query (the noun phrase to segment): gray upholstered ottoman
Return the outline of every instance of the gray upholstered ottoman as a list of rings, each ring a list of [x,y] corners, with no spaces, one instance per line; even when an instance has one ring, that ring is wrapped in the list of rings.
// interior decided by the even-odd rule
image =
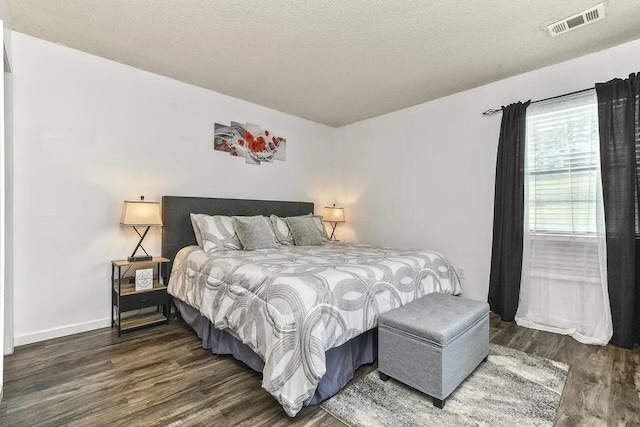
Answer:
[[[487,303],[439,293],[432,293],[379,316],[378,323],[379,340],[378,367],[381,379],[385,381],[391,377],[433,397],[435,406],[442,408],[446,399],[465,378],[488,356],[489,344],[489,307]]]

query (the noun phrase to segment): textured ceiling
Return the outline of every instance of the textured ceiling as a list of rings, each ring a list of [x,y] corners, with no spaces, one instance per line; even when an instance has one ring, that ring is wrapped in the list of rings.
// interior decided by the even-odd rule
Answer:
[[[7,0],[14,30],[298,116],[336,127],[410,106],[640,38],[640,2],[636,0],[612,0],[606,3],[607,18],[553,38],[546,32],[545,25],[596,5],[598,0],[495,0],[483,1],[409,0],[245,0],[212,1],[200,0]]]

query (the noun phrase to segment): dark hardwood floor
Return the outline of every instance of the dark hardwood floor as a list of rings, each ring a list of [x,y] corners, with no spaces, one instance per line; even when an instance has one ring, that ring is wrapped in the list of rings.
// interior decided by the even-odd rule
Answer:
[[[319,407],[307,407],[294,419],[289,418],[274,399],[260,387],[260,375],[228,356],[216,356],[201,347],[200,342],[190,328],[182,322],[175,321],[170,324],[124,334],[120,339],[112,329],[104,329],[20,347],[5,359],[4,397],[0,405],[0,426],[49,426],[68,425],[89,426],[112,425],[143,426],[199,426],[260,425],[343,426]],[[583,345],[568,337],[522,328],[512,323],[501,322],[497,316],[491,315],[491,342],[566,363],[571,366],[556,419],[556,425],[640,425],[640,350],[626,350],[610,346],[600,347]],[[368,364],[357,371],[357,378],[375,368]]]

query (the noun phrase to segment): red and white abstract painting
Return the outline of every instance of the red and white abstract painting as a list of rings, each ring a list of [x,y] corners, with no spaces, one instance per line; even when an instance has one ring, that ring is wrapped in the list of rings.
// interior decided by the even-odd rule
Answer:
[[[250,123],[243,124],[232,121],[230,125],[215,124],[214,141],[214,151],[228,152],[231,156],[242,157],[246,159],[246,163],[259,165],[262,162],[272,162],[275,160],[286,161],[286,140],[273,134],[269,130],[264,130],[258,125]]]

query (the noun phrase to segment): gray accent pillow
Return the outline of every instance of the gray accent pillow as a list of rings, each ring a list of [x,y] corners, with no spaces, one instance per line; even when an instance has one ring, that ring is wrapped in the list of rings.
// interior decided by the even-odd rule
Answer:
[[[324,241],[322,236],[312,216],[307,216],[303,217],[292,217],[286,218],[287,223],[291,231],[295,244],[299,246],[314,246],[323,245]]]
[[[243,246],[244,250],[253,250],[269,248],[274,248],[277,244],[276,239],[268,219],[263,216],[233,216],[232,218],[234,227],[239,239]]]
[[[329,237],[327,233],[326,226],[325,228],[323,217],[320,215],[312,215],[315,224],[318,229],[324,240],[329,240]]]
[[[320,215],[315,215],[311,213],[304,215],[299,217],[309,217],[313,218],[313,220],[321,235],[324,241],[328,241],[330,237],[328,236],[326,226],[325,228],[323,217]],[[280,236],[277,236],[281,243],[286,244],[280,240]],[[274,225],[274,230],[276,227],[276,223],[272,221]],[[279,219],[282,221],[284,220],[282,218],[274,217]],[[276,230],[276,235],[279,232]],[[289,244],[294,244],[293,241]]]

